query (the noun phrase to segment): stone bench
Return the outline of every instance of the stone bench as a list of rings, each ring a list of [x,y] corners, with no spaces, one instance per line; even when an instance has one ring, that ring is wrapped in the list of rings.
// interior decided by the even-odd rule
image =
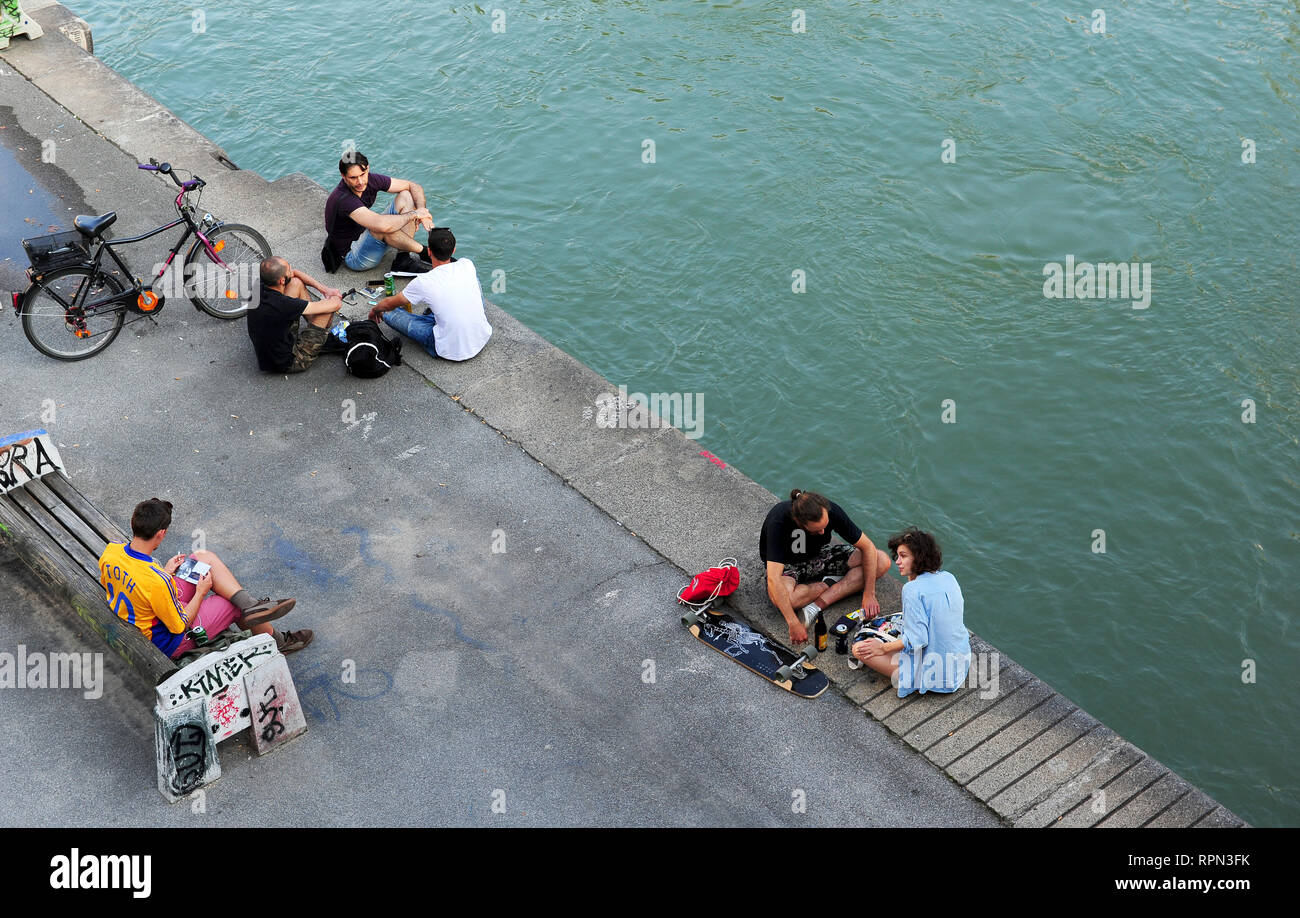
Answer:
[[[270,635],[213,641],[227,646],[206,653],[180,668],[133,626],[109,611],[99,577],[98,558],[109,541],[126,542],[130,539],[69,482],[55,444],[43,429],[0,438],[0,535],[44,582],[56,590],[77,615],[156,690],[155,731],[159,791],[172,802],[221,777],[216,744],[248,728],[259,756],[306,731],[306,724],[287,662]]]

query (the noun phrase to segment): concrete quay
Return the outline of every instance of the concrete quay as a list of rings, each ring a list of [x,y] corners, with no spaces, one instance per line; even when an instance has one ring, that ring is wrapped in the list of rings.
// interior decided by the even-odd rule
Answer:
[[[156,320],[131,324],[107,351],[83,364],[56,364],[27,343],[11,310],[0,321],[0,351],[7,371],[0,408],[4,429],[50,428],[80,489],[121,521],[136,501],[157,493],[178,505],[165,556],[201,535],[254,589],[300,599],[286,626],[316,628],[317,643],[291,659],[312,732],[263,761],[230,761],[249,750],[222,748],[224,778],[210,790],[205,814],[163,805],[152,788],[148,687],[107,657],[108,688],[97,703],[64,692],[0,692],[0,726],[24,740],[0,751],[0,824],[246,825],[253,816],[275,825],[797,825],[1240,826],[1243,821],[977,637],[986,683],[950,695],[898,697],[885,680],[822,656],[836,692],[811,703],[781,693],[689,638],[671,598],[690,574],[731,555],[741,559],[741,589],[730,599],[731,610],[779,641],[786,627],[767,600],[756,550],[760,522],[777,497],[673,429],[598,428],[591,408],[616,387],[493,306],[494,339],[479,357],[460,365],[432,359],[410,344],[405,365],[379,381],[354,380],[328,360],[296,378],[258,374],[242,321],[222,323],[172,299]],[[27,5],[47,35],[0,52],[0,144],[12,149],[51,202],[73,213],[117,210],[119,236],[162,223],[171,214],[169,185],[134,168],[152,156],[207,178],[202,208],[260,229],[275,251],[319,278],[324,189],[300,173],[269,181],[232,163],[226,153],[66,36],[74,17],[59,4]],[[0,558],[0,645],[100,650],[14,558]],[[141,273],[165,252],[166,235],[126,251]],[[21,288],[21,261],[0,262],[0,288]],[[885,611],[899,609],[899,582],[890,578],[879,589]],[[57,166],[30,155],[50,138],[57,144]],[[343,270],[329,281],[346,289],[370,278]],[[338,680],[351,660],[358,683]]]

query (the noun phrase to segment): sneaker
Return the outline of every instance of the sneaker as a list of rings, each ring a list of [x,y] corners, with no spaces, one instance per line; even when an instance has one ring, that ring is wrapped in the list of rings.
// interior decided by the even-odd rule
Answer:
[[[238,622],[241,628],[245,629],[280,618],[292,609],[296,602],[295,598],[274,600],[267,598],[263,598],[254,605],[243,611]]]
[[[395,273],[425,273],[431,269],[431,264],[424,261],[411,253],[402,251],[398,253],[393,262],[391,270]]]
[[[803,607],[802,612],[804,623],[806,628],[811,628],[823,610],[818,607],[813,603],[809,603]]]
[[[827,575],[822,578],[822,582],[825,583],[830,587],[842,579],[843,579],[843,575]]]
[[[310,644],[314,636],[314,632],[308,629],[276,633],[277,648],[281,653],[286,654],[301,650]]]

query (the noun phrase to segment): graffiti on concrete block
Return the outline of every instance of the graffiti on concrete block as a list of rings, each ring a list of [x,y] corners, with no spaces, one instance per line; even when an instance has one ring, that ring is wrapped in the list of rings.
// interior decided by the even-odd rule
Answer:
[[[213,697],[210,709],[215,728],[227,728],[238,721],[241,713],[241,700],[229,686]]]
[[[293,676],[284,657],[280,656],[270,664],[258,668],[245,679],[245,689],[251,708],[251,731],[258,754],[261,755],[307,731],[307,725]]]
[[[171,782],[172,790],[178,795],[185,795],[200,785],[205,771],[207,755],[207,733],[197,724],[187,723],[177,726],[171,735],[169,745],[173,766],[173,773]]]
[[[0,49],[7,48],[10,39],[18,35],[25,35],[30,39],[40,38],[44,32],[37,23],[24,13],[18,0],[0,0]]]
[[[276,652],[273,639],[251,647],[229,652],[196,672],[190,673],[170,686],[167,695],[167,703],[169,708],[201,696],[213,696],[228,686],[240,684],[243,677],[257,665],[272,658]]]
[[[271,684],[262,697],[270,696],[270,701],[259,701],[258,723],[261,729],[261,736],[264,741],[269,742],[285,731],[285,727],[280,718],[284,708],[283,704],[279,705],[270,704],[277,698],[276,686]]]

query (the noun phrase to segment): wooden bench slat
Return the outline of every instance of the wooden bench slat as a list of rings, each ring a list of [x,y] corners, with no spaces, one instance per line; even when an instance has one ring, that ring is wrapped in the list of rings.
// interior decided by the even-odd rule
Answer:
[[[50,489],[38,479],[27,483],[25,490],[44,508],[97,559],[103,551],[108,541],[97,534]]]
[[[75,563],[88,575],[98,582],[99,574],[97,556],[92,556],[88,550],[65,530],[60,523],[23,488],[9,492],[7,497]]]
[[[43,477],[41,481],[70,508],[96,533],[106,542],[130,542],[129,537],[114,523],[110,520],[75,487],[61,471]]]

